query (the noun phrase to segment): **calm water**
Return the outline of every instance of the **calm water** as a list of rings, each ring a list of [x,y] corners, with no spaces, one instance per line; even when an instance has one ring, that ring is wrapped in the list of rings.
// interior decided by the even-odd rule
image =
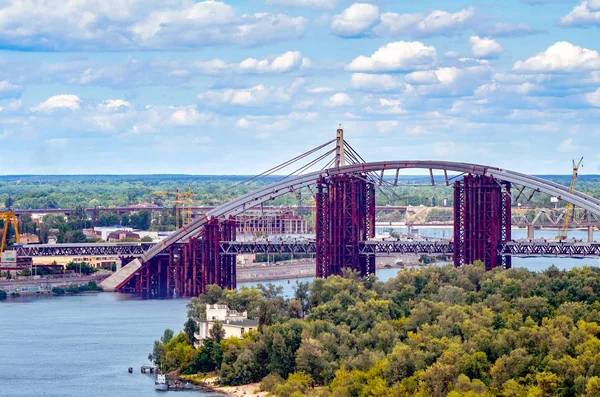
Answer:
[[[154,390],[152,377],[139,374],[139,367],[146,362],[154,340],[158,339],[165,329],[181,330],[186,317],[186,300],[141,301],[114,294],[101,294],[64,297],[33,298],[21,301],[0,302],[0,339],[2,343],[0,350],[0,397],[39,396],[86,397],[125,396],[129,397],[165,395]],[[535,270],[542,270],[553,264],[565,269],[584,265],[599,266],[598,259],[515,259],[514,266],[522,266]],[[292,296],[295,280],[280,280],[272,283],[283,286],[286,297]],[[379,279],[386,280],[395,276],[399,269],[384,269],[377,272]],[[214,393],[188,392],[187,395],[210,396]],[[128,367],[134,367],[134,374],[127,373]],[[240,283],[239,285],[253,286],[257,283]],[[311,281],[311,277],[300,281]],[[183,392],[169,392],[170,395]]]

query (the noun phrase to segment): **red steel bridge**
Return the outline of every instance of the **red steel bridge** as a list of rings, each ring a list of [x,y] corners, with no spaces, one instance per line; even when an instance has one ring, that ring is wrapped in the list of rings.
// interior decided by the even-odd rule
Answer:
[[[178,230],[161,242],[142,250],[138,257],[105,280],[102,285],[106,291],[134,292],[145,298],[160,298],[199,295],[210,283],[231,289],[236,287],[236,254],[250,252],[285,252],[292,249],[315,254],[317,278],[341,273],[344,268],[353,269],[365,277],[375,273],[375,255],[379,253],[406,252],[452,254],[456,267],[482,260],[488,270],[497,267],[510,268],[512,255],[586,256],[599,254],[599,246],[592,244],[582,245],[562,243],[541,245],[511,242],[511,206],[514,199],[511,192],[544,193],[568,202],[592,214],[600,215],[600,200],[578,192],[570,193],[567,187],[536,177],[487,165],[427,160],[366,162],[344,140],[341,128],[335,139],[270,170],[276,172],[288,165],[316,155],[334,142],[335,147],[278,181],[215,208]],[[387,186],[397,186],[399,172],[408,169],[422,169],[430,172],[432,184],[436,183],[434,173],[443,174],[443,184],[454,187],[454,237],[452,242],[372,242],[375,232],[375,194]],[[294,193],[301,189],[310,189],[315,199],[315,241],[302,244],[244,244],[236,242],[235,216],[285,194]],[[325,166],[318,170],[310,170],[323,162]]]

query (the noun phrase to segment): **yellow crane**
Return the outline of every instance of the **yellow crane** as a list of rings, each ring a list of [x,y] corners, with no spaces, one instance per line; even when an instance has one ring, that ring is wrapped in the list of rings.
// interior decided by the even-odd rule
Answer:
[[[156,195],[162,197],[175,196],[175,201],[168,200],[175,203],[175,217],[176,229],[180,229],[180,221],[179,221],[181,209],[180,208],[180,204],[183,208],[186,202],[182,200],[183,196],[182,194],[181,196],[178,188],[175,192],[152,192]],[[183,215],[182,218],[183,220]]]
[[[192,207],[193,203],[191,187],[189,183],[187,191],[188,192],[180,193],[178,188],[175,192],[153,192],[153,194],[163,197],[175,196],[175,200],[168,200],[175,203],[175,208],[176,226],[177,230],[180,226],[180,217],[183,225],[190,223],[192,219]]]
[[[563,220],[563,225],[560,230],[559,235],[555,237],[557,240],[562,241],[566,239],[570,221],[572,217],[574,209],[574,204],[567,202]],[[583,157],[576,163],[573,159],[573,170],[571,182],[569,190],[570,193],[573,194],[575,189],[575,185],[578,174],[579,169],[582,165]]]
[[[18,228],[18,219],[13,211],[2,211],[0,214],[0,221],[4,221],[3,231],[0,249],[0,252],[4,252],[8,231],[8,227],[10,223],[12,223],[15,231],[16,238],[16,242],[20,244],[20,236]]]

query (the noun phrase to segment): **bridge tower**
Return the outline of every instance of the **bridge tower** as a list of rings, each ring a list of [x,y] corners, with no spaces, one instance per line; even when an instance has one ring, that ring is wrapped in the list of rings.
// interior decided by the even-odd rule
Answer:
[[[454,183],[454,265],[458,267],[479,260],[484,261],[487,271],[499,266],[507,268],[511,267],[511,256],[500,256],[498,250],[500,243],[511,240],[511,206],[510,183],[497,181],[492,177],[466,175],[463,179]]]
[[[317,183],[317,191],[315,199],[316,209],[316,276],[323,278],[332,275],[341,275],[343,267],[358,271],[363,277],[375,273],[375,256],[360,255],[360,243],[375,236],[375,197],[374,186],[366,180],[364,175],[355,176],[351,175],[337,175],[326,178],[321,177]]]

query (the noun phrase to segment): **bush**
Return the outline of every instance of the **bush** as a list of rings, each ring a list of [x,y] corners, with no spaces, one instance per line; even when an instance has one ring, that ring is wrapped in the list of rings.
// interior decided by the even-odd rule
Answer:
[[[278,386],[285,382],[283,378],[278,374],[273,373],[268,375],[261,381],[259,390],[262,392],[267,392],[273,394]]]
[[[0,301],[8,299],[7,298],[7,294],[4,290],[0,290]]]
[[[303,395],[307,393],[313,382],[310,376],[301,372],[297,372],[290,375],[284,384],[278,385],[275,390],[275,395],[282,397],[291,397],[294,395],[299,393]]]
[[[78,287],[75,285],[69,285],[65,290],[66,293],[72,294],[76,294],[80,292]]]
[[[65,294],[65,290],[63,288],[57,287],[53,287],[51,291],[54,295],[63,295]]]

